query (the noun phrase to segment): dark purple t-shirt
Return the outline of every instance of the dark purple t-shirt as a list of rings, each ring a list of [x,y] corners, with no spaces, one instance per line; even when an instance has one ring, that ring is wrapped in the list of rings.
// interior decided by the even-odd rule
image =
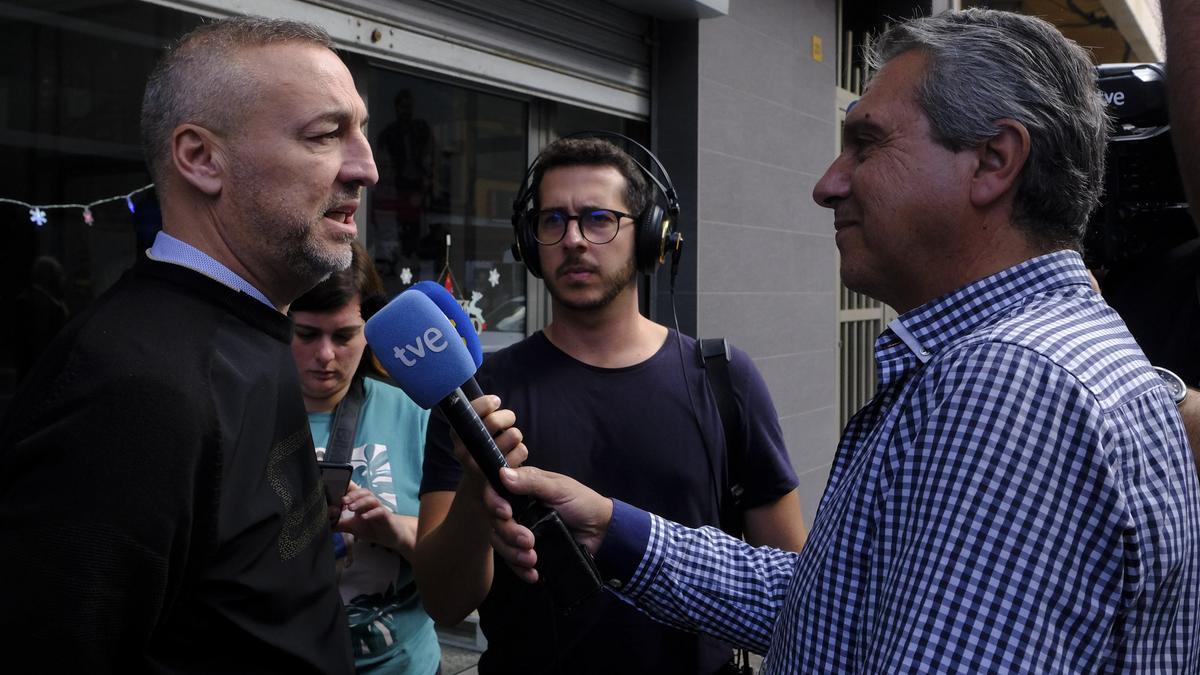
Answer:
[[[486,358],[477,378],[484,392],[500,395],[503,406],[514,411],[530,455],[527,464],[572,476],[593,489],[688,526],[718,525],[718,493],[726,483],[724,430],[692,338],[670,331],[665,343],[649,360],[627,368],[607,369],[588,366],[557,349],[540,333]],[[519,582],[502,562],[497,561],[492,588],[479,613],[489,647],[480,662],[480,673],[711,673],[730,658],[730,647],[710,638],[692,635],[659,624],[604,592],[564,617],[556,615],[543,588]],[[745,455],[744,509],[768,503],[793,490],[798,482],[787,457],[777,416],[767,388],[747,355],[735,348],[729,371],[742,412]],[[455,490],[462,472],[452,453],[446,421],[435,411],[430,420],[421,492]]]

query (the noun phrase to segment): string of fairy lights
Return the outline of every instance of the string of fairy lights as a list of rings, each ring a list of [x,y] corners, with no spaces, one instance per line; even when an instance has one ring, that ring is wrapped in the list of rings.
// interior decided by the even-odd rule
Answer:
[[[16,199],[0,197],[0,203],[11,204],[23,207],[28,210],[30,222],[37,227],[45,227],[50,221],[49,212],[53,210],[80,210],[83,223],[89,226],[93,225],[94,221],[93,209],[103,204],[124,201],[130,213],[136,213],[136,207],[133,200],[134,196],[153,188],[154,184],[150,183],[129,192],[99,199],[86,203],[35,204]]]
[[[136,195],[154,188],[154,184],[150,183],[129,192],[82,203],[36,204],[12,198],[0,197],[0,204],[12,204],[28,210],[29,222],[39,228],[45,227],[50,221],[49,212],[55,210],[80,210],[82,222],[90,227],[95,221],[92,209],[104,204],[123,201],[131,214],[136,213],[136,207],[133,199]],[[453,293],[472,320],[478,332],[486,329],[481,308],[477,304],[483,293],[475,292],[470,293],[470,299],[463,298],[450,266],[450,238],[447,234],[445,263],[437,279]],[[489,271],[488,283],[495,288],[500,282],[500,272],[494,268]],[[406,266],[400,274],[403,284],[408,285],[414,281],[413,272]]]

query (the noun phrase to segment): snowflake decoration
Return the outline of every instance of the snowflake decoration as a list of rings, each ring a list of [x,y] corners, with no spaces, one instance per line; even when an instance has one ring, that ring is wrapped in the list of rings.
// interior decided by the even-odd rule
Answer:
[[[83,212],[83,220],[88,226],[92,225],[94,221],[94,217],[92,213],[89,208],[85,208]]]
[[[500,281],[500,272],[496,268],[492,268],[489,273],[488,278],[489,283],[493,288],[499,285]]]
[[[39,226],[44,226],[48,220],[46,212],[42,209],[38,207],[34,207],[30,209],[30,221]]]
[[[412,283],[413,277],[412,270],[408,267],[403,267],[400,273],[400,278],[403,284],[408,285]]]

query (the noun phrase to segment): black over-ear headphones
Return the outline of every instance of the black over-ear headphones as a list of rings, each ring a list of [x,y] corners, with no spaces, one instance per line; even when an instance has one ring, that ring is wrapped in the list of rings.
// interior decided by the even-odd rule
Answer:
[[[664,262],[668,251],[677,257],[682,249],[682,235],[672,229],[673,221],[680,211],[677,195],[666,169],[654,154],[635,140],[616,132],[597,130],[569,134],[561,138],[607,138],[619,140],[638,148],[647,155],[662,176],[662,181],[635,158],[629,157],[665,199],[666,210],[652,199],[636,218],[635,260],[638,271],[643,274],[653,274],[658,264]],[[531,180],[543,155],[539,154],[528,168],[513,204],[512,222],[516,241],[512,249],[515,260],[523,261],[530,273],[539,278],[543,276],[539,254],[539,245],[530,226],[531,209],[536,190]]]

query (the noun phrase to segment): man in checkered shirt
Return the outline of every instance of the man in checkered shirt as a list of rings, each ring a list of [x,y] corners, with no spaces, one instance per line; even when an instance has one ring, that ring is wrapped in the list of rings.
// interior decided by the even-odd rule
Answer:
[[[764,654],[766,673],[1089,672],[1200,673],[1200,488],[1174,402],[1117,315],[1092,290],[1077,245],[1101,187],[1107,124],[1087,54],[1039,18],[969,9],[895,25],[873,45],[874,79],[846,118],[842,151],[814,189],[814,200],[832,210],[845,285],[886,302],[902,313],[876,342],[879,391],[846,427],[807,544],[800,554],[753,548],[712,528],[688,529],[596,494],[568,478],[529,468],[503,471],[509,490],[537,496],[556,507],[597,561],[613,592],[662,622],[709,634]],[[525,580],[537,579],[531,533],[507,518],[508,505],[489,491],[494,547]],[[515,423],[494,397],[477,402],[494,432]],[[514,429],[499,436],[516,462],[526,454]]]

